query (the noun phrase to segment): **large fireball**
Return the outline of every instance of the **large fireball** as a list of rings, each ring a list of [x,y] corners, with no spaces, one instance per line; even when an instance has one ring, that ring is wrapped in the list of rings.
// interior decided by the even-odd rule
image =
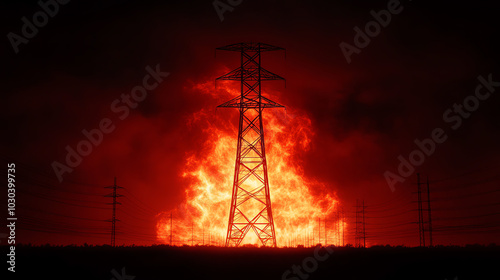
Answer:
[[[305,176],[301,166],[301,157],[310,147],[314,133],[309,117],[287,106],[287,111],[280,109],[268,109],[263,112],[264,130],[270,191],[277,243],[279,247],[300,245],[311,246],[319,242],[328,244],[341,245],[345,223],[336,216],[339,205],[335,195],[326,184]],[[163,243],[170,243],[170,213],[173,217],[172,226],[173,245],[207,245],[224,246],[227,230],[234,174],[238,128],[237,110],[233,108],[234,114],[207,109],[203,109],[187,117],[186,126],[190,130],[198,129],[201,134],[199,146],[194,148],[186,157],[184,172],[180,174],[191,184],[185,189],[186,200],[175,209],[162,213],[158,216],[157,237]],[[208,94],[214,98],[214,103],[228,97],[233,97],[240,94],[235,83],[223,82],[214,90],[213,81],[194,85],[192,89],[202,94]],[[257,237],[251,230],[244,239],[242,244],[260,245]],[[325,233],[325,219],[327,232]]]

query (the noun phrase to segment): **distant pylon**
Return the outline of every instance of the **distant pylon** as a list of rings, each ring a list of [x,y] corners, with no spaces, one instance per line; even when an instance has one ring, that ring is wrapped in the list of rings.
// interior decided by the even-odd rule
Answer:
[[[309,220],[307,220],[306,236],[307,238],[307,245],[305,246],[309,247],[311,242],[311,239],[309,235]]]
[[[428,205],[428,210],[427,208],[428,214],[428,227],[430,242],[430,247],[434,246],[433,245],[432,232],[432,227],[431,210],[430,192],[429,185],[429,179],[427,176],[427,187]]]
[[[424,246],[425,248],[425,230],[424,226],[423,207],[422,199],[421,184],[420,175],[421,174],[417,173],[417,185],[418,205],[419,226],[419,246]]]
[[[358,198],[356,201],[356,214],[355,229],[356,233],[355,234],[355,247],[361,247],[360,243],[361,235],[361,224],[360,226],[361,221],[360,212],[359,207],[360,209]]]
[[[429,241],[428,245],[432,247],[433,246],[432,225],[431,205],[430,194],[430,185],[428,176],[426,183],[421,182],[420,174],[417,172],[417,186],[418,202],[419,224],[419,245],[426,247],[426,239],[425,234],[426,230],[429,234]],[[422,192],[423,191],[421,185],[423,185],[426,184],[427,188],[427,209],[424,209],[424,202],[422,198],[423,195]],[[424,215],[424,211],[428,211],[427,231],[424,225],[426,224]]]
[[[345,246],[345,238],[344,240],[345,234],[344,221],[345,217],[345,213],[343,207],[342,208],[342,246]]]
[[[117,194],[117,189],[124,189],[121,187],[117,186],[116,180],[117,181],[116,177],[114,177],[114,185],[105,187],[105,188],[109,188],[114,190],[111,194],[105,195],[105,197],[110,197],[114,198],[112,203],[108,203],[106,204],[111,204],[113,205],[112,212],[112,219],[106,221],[111,222],[112,226],[111,235],[111,246],[115,248],[116,234],[116,221],[121,221],[117,219],[116,218],[116,205],[122,203],[117,202],[116,198],[119,197],[123,197],[123,195],[121,195]]]
[[[364,201],[363,199],[362,206],[362,215],[363,231],[363,247],[366,248],[366,235],[365,218],[365,210]]]
[[[340,224],[341,219],[340,214],[340,208],[338,204],[337,205],[336,209],[337,211],[337,221],[336,225],[337,229],[337,241],[336,245],[339,246],[340,246],[340,230],[341,222]]]
[[[320,217],[318,217],[318,243],[321,244],[321,224]]]
[[[363,241],[363,247],[366,247],[366,240],[365,215],[365,211],[364,200],[363,200],[361,205],[358,200],[357,198],[356,203],[356,208],[355,235],[355,247],[361,247],[361,238]]]
[[[254,232],[264,246],[277,246],[271,203],[267,170],[262,113],[265,108],[283,108],[285,107],[263,96],[261,89],[261,81],[272,80],[284,80],[283,78],[261,67],[261,52],[284,50],[283,48],[261,43],[239,43],[218,48],[215,50],[233,51],[241,54],[241,65],[236,69],[216,79],[219,80],[231,80],[240,82],[241,95],[232,99],[218,106],[224,108],[236,108],[240,111],[236,159],[232,195],[227,233],[225,246],[238,246],[250,230]]]
[[[325,237],[325,245],[323,246],[327,246],[328,242],[327,244],[327,220],[325,216],[324,221],[325,231],[324,229]]]

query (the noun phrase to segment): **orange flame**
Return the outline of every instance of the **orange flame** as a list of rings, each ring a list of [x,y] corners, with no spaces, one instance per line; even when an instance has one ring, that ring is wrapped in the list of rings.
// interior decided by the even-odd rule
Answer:
[[[309,149],[313,133],[310,119],[302,114],[291,114],[278,109],[264,111],[264,124],[270,191],[277,242],[279,247],[301,245],[313,247],[316,243],[342,245],[342,235],[346,225],[344,221],[337,218],[338,202],[335,198],[335,194],[328,190],[325,184],[305,176],[300,161],[301,154]],[[213,111],[204,109],[193,114],[187,121],[187,127],[201,126],[206,140],[200,144],[199,150],[192,152],[187,158],[182,176],[191,182],[186,191],[186,201],[173,211],[172,245],[213,245],[224,246],[227,230],[236,156],[237,116],[230,120],[215,115]],[[211,81],[193,86],[195,91],[216,96],[234,96],[239,94],[238,89],[225,82],[214,95],[211,89]],[[160,213],[157,225],[157,239],[168,244],[170,240],[170,212]],[[242,244],[260,245],[257,236],[249,231]],[[293,111],[288,106],[287,111]]]

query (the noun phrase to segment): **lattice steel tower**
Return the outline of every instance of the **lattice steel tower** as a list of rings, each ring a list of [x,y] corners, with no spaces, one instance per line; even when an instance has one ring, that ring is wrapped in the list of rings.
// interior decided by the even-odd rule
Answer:
[[[250,230],[253,230],[264,246],[277,246],[272,211],[267,170],[262,113],[265,108],[285,107],[261,95],[261,81],[285,79],[261,67],[261,52],[284,50],[283,48],[261,43],[239,43],[217,48],[216,50],[234,51],[241,53],[241,66],[234,70],[216,79],[225,80],[241,81],[241,95],[229,101],[218,106],[225,108],[238,108],[240,113],[235,169],[230,212],[225,246],[238,246]]]
[[[117,201],[117,197],[123,197],[123,195],[117,194],[117,189],[123,189],[122,187],[118,186],[117,185],[117,180],[115,176],[114,181],[114,185],[112,186],[105,187],[103,188],[108,188],[113,190],[114,191],[110,194],[103,196],[106,197],[112,197],[114,202],[110,203],[106,203],[113,205],[112,212],[112,218],[111,220],[107,220],[107,222],[111,222],[112,226],[111,233],[111,246],[115,248],[116,230],[116,222],[121,220],[116,219],[116,205],[122,203],[118,202]]]

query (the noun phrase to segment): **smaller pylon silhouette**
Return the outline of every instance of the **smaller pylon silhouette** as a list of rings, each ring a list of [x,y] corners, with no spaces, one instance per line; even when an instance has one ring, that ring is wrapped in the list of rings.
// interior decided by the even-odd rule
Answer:
[[[110,197],[114,198],[112,203],[108,203],[106,204],[111,204],[113,205],[112,212],[112,219],[106,221],[111,222],[112,226],[111,235],[111,246],[115,248],[116,234],[116,222],[119,221],[116,217],[116,205],[122,203],[117,202],[116,198],[119,197],[123,197],[123,195],[117,194],[117,189],[124,189],[121,187],[117,186],[117,180],[115,176],[114,181],[114,185],[112,186],[104,187],[106,188],[113,189],[113,192],[110,194],[104,196],[106,197]]]

